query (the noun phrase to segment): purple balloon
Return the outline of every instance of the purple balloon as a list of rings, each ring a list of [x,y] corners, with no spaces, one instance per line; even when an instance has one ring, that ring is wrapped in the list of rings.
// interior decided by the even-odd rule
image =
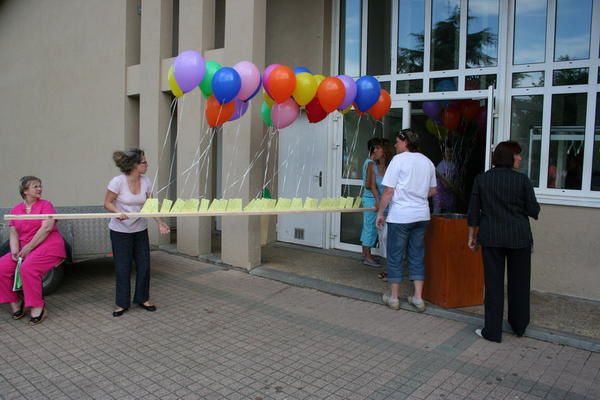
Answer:
[[[249,106],[249,103],[245,101],[240,100],[236,98],[236,99],[232,100],[236,103],[234,103],[235,109],[233,116],[231,117],[229,121],[233,121],[238,119],[245,114]]]
[[[344,99],[338,108],[340,110],[344,110],[354,102],[356,95],[357,91],[357,87],[355,81],[350,77],[346,75],[338,75],[337,78],[341,80],[344,85],[345,89],[345,95]]]
[[[262,80],[263,86],[267,94],[271,97],[272,97],[269,90],[268,85],[268,77],[273,70],[278,67],[282,65],[280,64],[272,64],[268,66],[267,66],[264,71],[262,75]]]
[[[259,81],[259,83],[255,90],[250,96],[249,98],[244,101],[249,101],[251,99],[256,96],[256,95],[260,90],[262,86],[262,78],[260,78]]]
[[[299,114],[299,107],[293,99],[291,97],[285,101],[281,103],[273,105],[271,109],[271,116],[272,122],[274,127],[278,129],[282,129],[292,124],[297,118]]]
[[[184,93],[186,93],[192,90],[199,85],[203,78],[206,71],[205,62],[204,58],[197,51],[190,50],[180,53],[175,60],[173,66],[173,72],[176,82]]]
[[[436,121],[442,120],[441,119],[441,106],[439,102],[437,101],[425,101],[422,105],[423,112],[429,117]]]
[[[241,80],[241,87],[239,92],[236,97],[241,100],[246,101],[251,98],[252,94],[256,92],[257,87],[259,87],[261,82],[261,78],[260,73],[258,69],[252,62],[248,61],[241,61],[233,66],[240,76]]]

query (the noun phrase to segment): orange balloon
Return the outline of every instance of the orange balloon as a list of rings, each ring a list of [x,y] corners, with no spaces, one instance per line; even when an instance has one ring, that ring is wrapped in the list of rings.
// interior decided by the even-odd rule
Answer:
[[[343,101],[345,97],[345,87],[342,81],[335,77],[326,77],[320,84],[317,91],[317,96],[322,107],[328,113],[336,110]]]
[[[296,86],[296,77],[294,72],[291,68],[282,65],[274,69],[268,76],[268,83],[269,93],[276,103],[283,103],[292,96]]]
[[[218,101],[215,97],[211,95],[207,100],[205,114],[208,124],[212,127],[217,127],[230,120],[233,115],[235,111],[235,101],[230,101],[229,103],[221,104]]]
[[[466,101],[462,106],[462,114],[464,118],[468,121],[469,121],[475,118],[479,112],[479,103],[478,101],[470,100],[471,101]]]
[[[455,130],[459,126],[460,122],[460,112],[453,108],[446,108],[442,113],[442,122],[445,127],[450,130]]]
[[[379,97],[377,101],[367,112],[371,114],[376,120],[379,120],[388,113],[391,107],[391,98],[389,94],[385,89],[381,89]]]

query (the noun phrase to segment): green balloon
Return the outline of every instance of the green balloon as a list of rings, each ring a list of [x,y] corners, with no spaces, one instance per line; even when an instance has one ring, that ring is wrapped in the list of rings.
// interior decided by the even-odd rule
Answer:
[[[263,101],[262,105],[261,106],[261,115],[265,124],[268,126],[272,126],[271,109],[267,103]]]
[[[222,66],[218,62],[214,61],[207,61],[206,64],[206,71],[202,81],[199,86],[200,89],[204,97],[207,98],[212,95],[212,80],[214,75]]]

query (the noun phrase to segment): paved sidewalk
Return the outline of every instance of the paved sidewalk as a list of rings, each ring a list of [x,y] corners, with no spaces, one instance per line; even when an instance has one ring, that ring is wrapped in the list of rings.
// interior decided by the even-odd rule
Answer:
[[[152,298],[160,308],[154,314],[135,306],[121,318],[111,317],[114,285],[110,260],[85,263],[70,269],[59,292],[47,298],[49,317],[43,324],[32,328],[22,321],[12,321],[4,308],[0,328],[0,397],[6,399],[135,399],[413,399],[600,399],[600,354],[534,340],[505,335],[503,344],[489,343],[473,335],[474,326],[441,318],[404,311],[393,311],[383,306],[304,289],[160,252],[153,252]]]

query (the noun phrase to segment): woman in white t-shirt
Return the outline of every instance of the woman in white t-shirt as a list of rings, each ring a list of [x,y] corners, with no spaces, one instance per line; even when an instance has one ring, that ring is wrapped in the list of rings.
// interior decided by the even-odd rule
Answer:
[[[104,203],[105,210],[121,214],[110,220],[109,225],[116,276],[116,308],[113,312],[113,317],[118,317],[124,314],[129,308],[131,302],[130,287],[130,280],[132,261],[136,262],[136,281],[133,302],[139,305],[147,311],[156,311],[156,306],[149,301],[150,265],[150,251],[146,217],[130,219],[126,213],[139,212],[145,202],[151,195],[151,181],[143,175],[147,172],[147,162],[144,152],[139,149],[131,149],[127,151],[114,151],[113,160],[122,173],[111,180],[108,185]],[[169,226],[157,218],[160,234],[168,234],[170,230]]]
[[[414,283],[414,295],[408,297],[409,304],[413,305],[417,311],[421,312],[425,311],[425,304],[422,298],[422,291],[425,277],[424,258],[424,242],[425,234],[430,217],[428,198],[435,194],[437,185],[434,165],[427,157],[418,152],[418,135],[410,130],[406,129],[397,134],[395,146],[398,154],[393,158],[387,170],[382,182],[385,188],[381,199],[376,222],[379,227],[383,227],[384,219],[383,210],[390,204],[387,219],[387,263],[388,281],[391,285],[391,294],[384,293],[382,297],[384,303],[393,309],[400,309],[399,293],[400,283],[402,279],[402,268],[405,256],[407,255],[409,274],[409,279]]]

